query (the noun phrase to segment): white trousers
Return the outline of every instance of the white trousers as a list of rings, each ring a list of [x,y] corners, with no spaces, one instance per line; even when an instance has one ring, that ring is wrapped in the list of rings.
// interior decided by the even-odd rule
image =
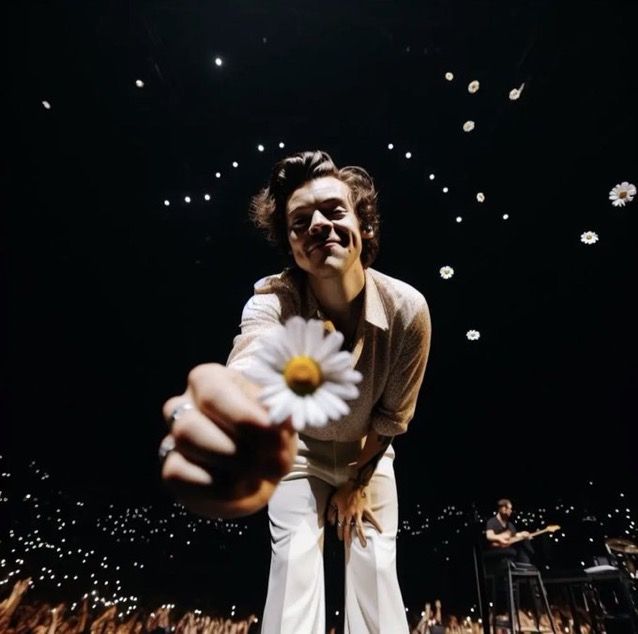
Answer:
[[[268,591],[261,629],[262,634],[325,634],[325,598],[323,556],[323,539],[326,507],[331,493],[350,476],[347,464],[356,460],[361,450],[362,442],[337,443],[300,437],[298,455],[293,469],[279,485],[269,503],[269,512],[272,552]],[[379,462],[367,490],[367,495],[372,509],[383,529],[382,535],[368,522],[364,522],[367,545],[364,549],[356,536],[350,546],[345,545],[345,634],[404,634],[409,630],[396,572],[396,536],[398,525],[398,509],[396,485],[393,468],[394,451],[391,445]]]

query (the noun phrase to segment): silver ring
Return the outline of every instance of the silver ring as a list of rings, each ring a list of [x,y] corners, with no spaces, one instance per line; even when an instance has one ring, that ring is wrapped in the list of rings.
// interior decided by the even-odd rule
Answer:
[[[168,454],[176,448],[176,442],[174,437],[169,435],[164,438],[161,443],[159,447],[158,454],[159,458],[162,463],[164,462]]]
[[[169,427],[172,428],[172,426],[184,411],[187,411],[195,409],[192,403],[187,401],[182,403],[175,407],[171,413],[168,422]]]

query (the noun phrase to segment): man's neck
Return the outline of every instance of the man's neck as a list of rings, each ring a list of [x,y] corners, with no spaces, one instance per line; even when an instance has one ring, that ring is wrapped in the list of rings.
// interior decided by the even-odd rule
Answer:
[[[508,521],[508,518],[504,518],[500,513],[497,513],[497,517],[499,520],[503,525],[507,525]]]
[[[365,273],[363,267],[353,267],[346,276],[338,276],[321,278],[309,277],[310,287],[321,308],[328,318],[332,320],[339,329],[348,330],[356,327],[361,310],[362,291],[365,285]]]

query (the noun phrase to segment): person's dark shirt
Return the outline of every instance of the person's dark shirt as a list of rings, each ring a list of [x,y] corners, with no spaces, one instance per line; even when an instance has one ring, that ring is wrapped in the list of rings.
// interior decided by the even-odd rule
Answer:
[[[492,530],[495,534],[499,534],[509,530],[512,536],[517,532],[515,527],[512,522],[508,521],[504,526],[501,521],[495,516],[488,520],[486,526],[486,530]]]

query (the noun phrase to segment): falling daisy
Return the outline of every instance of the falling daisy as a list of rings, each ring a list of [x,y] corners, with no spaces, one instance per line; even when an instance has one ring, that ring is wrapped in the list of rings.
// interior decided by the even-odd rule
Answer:
[[[465,132],[469,132],[475,129],[475,122],[471,120],[467,120],[463,125],[463,129]]]
[[[581,242],[587,245],[592,245],[596,243],[599,239],[598,234],[592,231],[587,231],[582,233],[580,237]]]
[[[519,87],[520,88],[515,88],[510,91],[509,94],[509,99],[513,101],[518,100],[520,97],[522,92],[525,85],[524,81]]]
[[[480,336],[480,332],[476,330],[468,330],[466,334],[467,339],[471,341],[479,340]]]
[[[440,268],[440,276],[444,279],[450,279],[454,274],[454,269],[450,266],[444,266]]]
[[[270,421],[278,424],[291,417],[294,428],[299,431],[307,427],[323,427],[330,420],[337,420],[351,411],[345,401],[357,398],[360,392],[355,384],[361,382],[362,374],[352,368],[352,356],[350,352],[340,350],[344,337],[339,331],[327,332],[323,321],[312,319],[307,321],[297,315],[288,320],[285,325],[278,326],[263,337],[260,348],[255,353],[257,363],[248,370],[248,377],[263,387],[261,400],[268,407]]]
[[[612,206],[624,206],[627,202],[631,202],[636,194],[636,186],[625,181],[615,186],[609,193],[609,198],[612,202]]]
[[[484,202],[486,198],[484,193],[483,192],[479,192],[476,194],[476,198],[478,202],[482,203]]]
[[[480,86],[480,82],[477,80],[473,80],[468,86],[468,90],[471,94],[475,94],[479,90]]]

